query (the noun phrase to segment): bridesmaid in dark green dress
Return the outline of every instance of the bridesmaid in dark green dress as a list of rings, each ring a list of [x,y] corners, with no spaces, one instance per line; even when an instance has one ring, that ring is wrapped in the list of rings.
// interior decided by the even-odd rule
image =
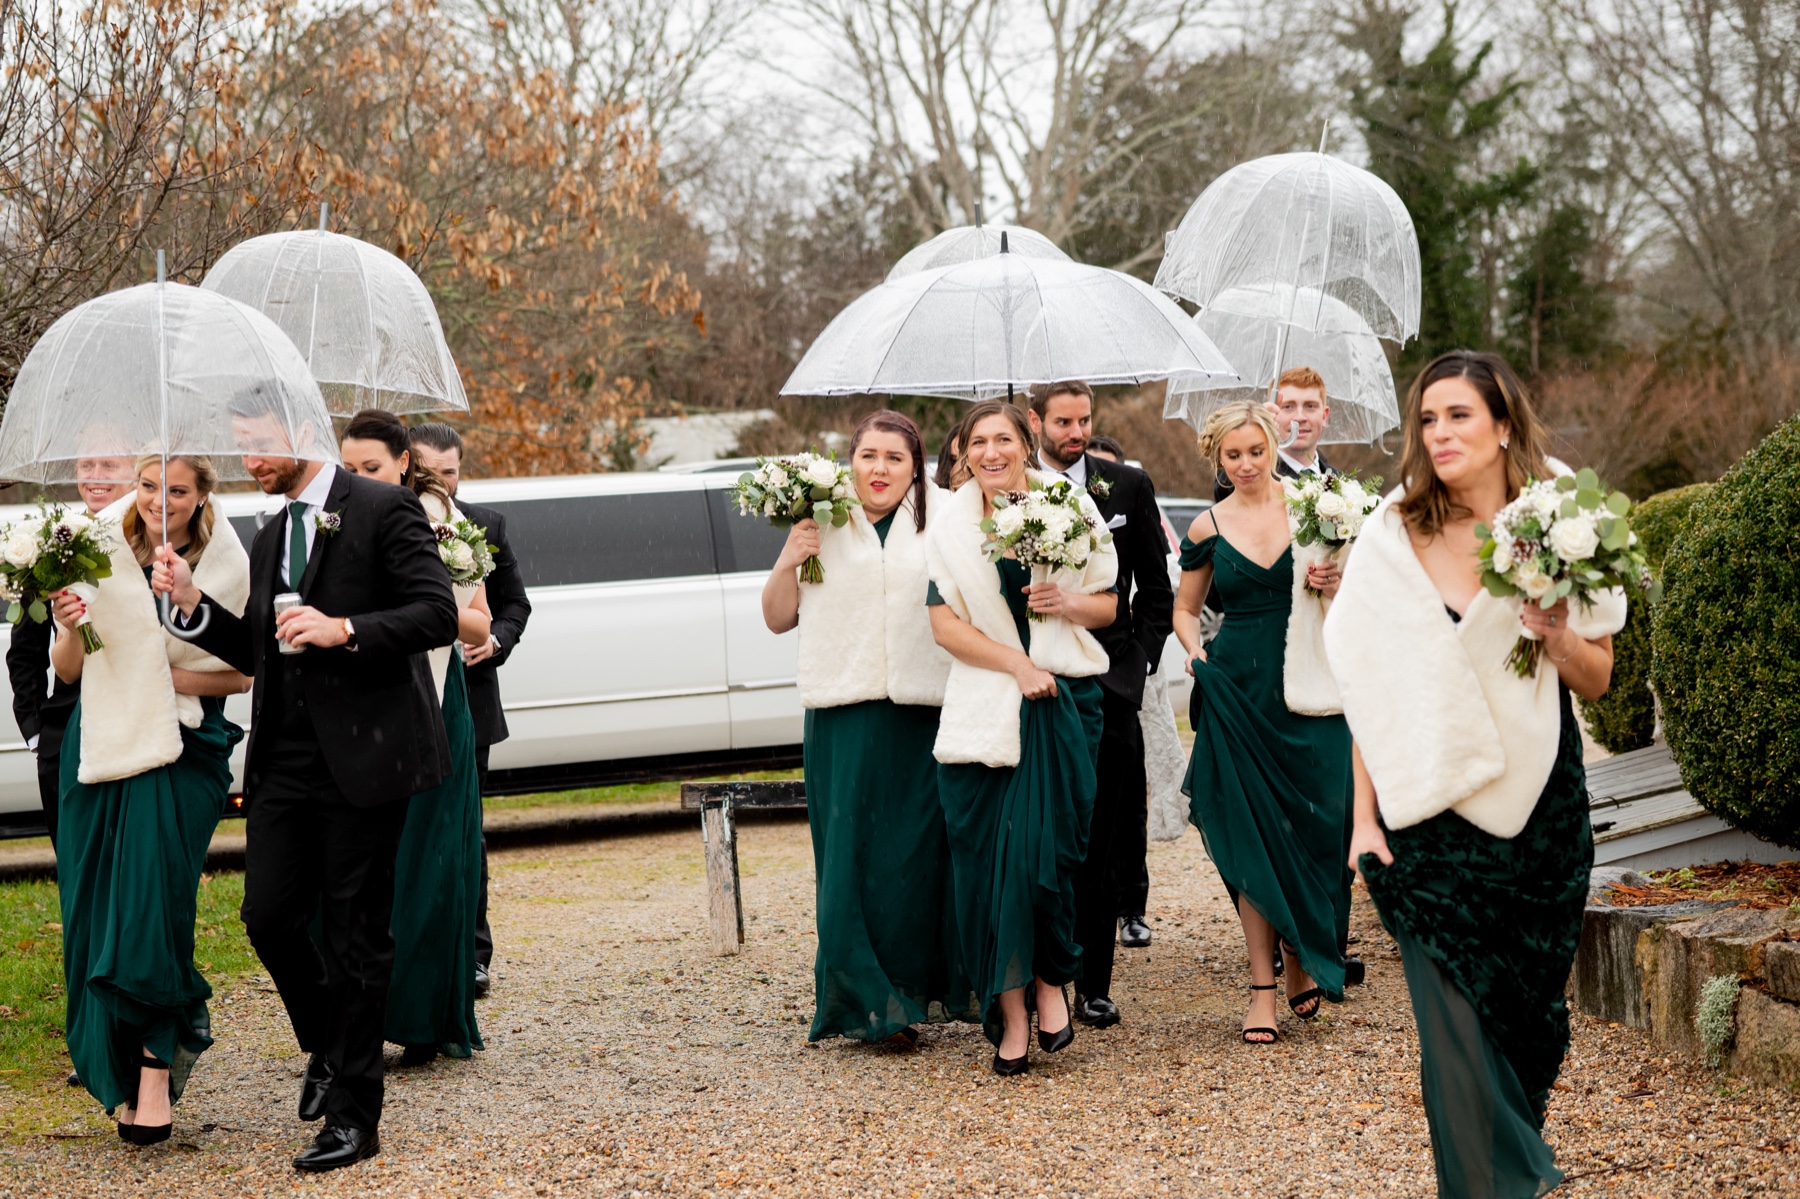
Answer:
[[[1563,1179],[1541,1134],[1550,1091],[1570,1041],[1565,989],[1579,938],[1593,849],[1579,731],[1569,693],[1597,699],[1611,683],[1611,637],[1585,638],[1572,629],[1566,599],[1549,609],[1523,604],[1522,624],[1541,638],[1540,672],[1555,669],[1559,720],[1536,733],[1557,739],[1557,754],[1522,830],[1510,838],[1491,835],[1451,808],[1396,830],[1386,827],[1363,750],[1411,761],[1458,745],[1468,730],[1411,726],[1394,730],[1351,709],[1360,732],[1392,743],[1359,742],[1355,755],[1355,823],[1350,856],[1399,947],[1420,1035],[1422,1087],[1439,1195],[1448,1199],[1536,1199]],[[1494,355],[1457,351],[1429,363],[1409,391],[1403,423],[1403,477],[1417,481],[1392,507],[1404,519],[1404,534],[1451,620],[1460,620],[1481,592],[1476,529],[1514,498],[1525,478],[1551,476],[1541,448],[1546,443],[1524,387],[1504,361]],[[1343,601],[1360,600],[1365,588],[1354,563]],[[1328,648],[1336,633],[1327,621]]]
[[[1184,789],[1191,799],[1191,816],[1241,916],[1251,967],[1252,1000],[1242,1039],[1260,1045],[1276,1041],[1273,958],[1278,940],[1289,960],[1285,975],[1289,1008],[1303,1020],[1315,1017],[1323,1000],[1341,1001],[1344,975],[1339,926],[1347,920],[1348,898],[1342,863],[1351,797],[1350,736],[1343,716],[1298,716],[1285,706],[1283,676],[1293,585],[1293,562],[1284,498],[1274,475],[1277,431],[1263,406],[1236,402],[1212,414],[1200,437],[1201,452],[1218,463],[1237,487],[1233,494],[1196,518],[1181,546],[1182,579],[1175,607],[1175,630],[1189,655],[1194,684],[1189,718],[1196,737]],[[1227,615],[1209,653],[1200,644],[1199,617],[1209,589],[1218,586]],[[1336,592],[1337,566],[1309,567],[1309,580],[1328,596]]]
[[[396,857],[395,902],[391,920],[395,949],[384,1027],[386,1040],[403,1046],[402,1066],[424,1065],[440,1055],[466,1059],[483,1046],[475,1015],[475,933],[480,889],[482,812],[471,715],[461,654],[454,645],[431,654],[431,669],[440,672],[443,714],[452,770],[434,790],[412,796]],[[415,491],[434,524],[459,520],[446,487],[429,469],[413,461],[405,425],[392,413],[365,409],[346,426],[341,441],[344,469]],[[482,584],[458,584],[459,641],[475,645],[487,640],[491,618]]]
[[[764,620],[777,635],[799,629],[799,685],[805,712],[804,768],[816,877],[815,1013],[808,1039],[836,1036],[909,1048],[918,1042],[918,1023],[970,1015],[970,991],[956,955],[948,845],[932,753],[950,658],[933,641],[923,599],[927,584],[923,536],[932,495],[917,427],[903,414],[883,410],[864,418],[851,438],[850,461],[860,506],[843,527],[823,531],[810,519],[794,526],[762,592]],[[824,582],[801,585],[797,568],[815,552],[824,564]]]
[[[231,778],[229,756],[243,732],[223,715],[224,697],[248,689],[248,679],[235,671],[169,668],[176,693],[198,697],[202,716],[197,728],[180,727],[181,755],[172,762],[125,778],[90,784],[79,781],[84,714],[95,698],[78,703],[70,719],[61,766],[58,875],[67,999],[66,1042],[81,1083],[109,1112],[117,1114],[120,1137],[139,1145],[168,1139],[172,1104],[181,1097],[196,1059],[212,1042],[207,1002],[213,992],[193,962],[196,892],[213,830],[225,809]],[[169,462],[170,541],[196,570],[203,556],[236,556],[247,592],[248,559],[228,527],[212,542],[215,525],[210,504],[197,522],[193,514],[217,481],[209,462],[177,458]],[[139,507],[124,521],[126,538],[148,577],[152,548],[162,540],[159,460],[139,463]],[[81,676],[84,658],[72,627],[84,608],[80,600],[67,592],[54,601],[61,632],[51,658],[59,676],[70,682]],[[119,644],[133,632],[108,628],[108,645]],[[152,620],[137,635],[165,638]],[[153,599],[146,587],[141,598],[148,612]]]
[[[1001,597],[1019,648],[999,641],[999,630],[978,628],[971,595],[960,612],[946,602],[935,582],[944,553],[934,553],[934,582],[928,599],[936,638],[971,673],[952,672],[946,703],[960,685],[981,686],[980,675],[999,674],[1017,687],[1019,754],[1016,766],[957,760],[939,765],[939,789],[949,830],[961,948],[985,1031],[997,1050],[992,1065],[999,1075],[1023,1074],[1029,1067],[1030,1026],[1024,989],[1033,986],[1041,1049],[1056,1053],[1074,1039],[1065,985],[1079,977],[1080,950],[1074,936],[1073,875],[1086,856],[1102,721],[1100,687],[1096,676],[1053,674],[1038,667],[1029,655],[1034,633],[1049,627],[1029,619],[1033,611],[1084,630],[1109,625],[1116,615],[1117,593],[1078,594],[1049,583],[1033,585],[1029,570],[1010,558],[977,567],[962,590],[980,586]],[[973,477],[947,504],[932,526],[933,540],[956,538],[978,548],[981,518],[992,513],[993,495],[1025,490],[1032,437],[1019,407],[994,401],[974,407],[964,422],[964,454]]]

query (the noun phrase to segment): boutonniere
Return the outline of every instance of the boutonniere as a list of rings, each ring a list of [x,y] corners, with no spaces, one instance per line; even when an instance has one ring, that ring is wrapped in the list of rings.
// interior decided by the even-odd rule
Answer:
[[[1096,499],[1103,500],[1109,497],[1112,489],[1111,484],[1105,479],[1097,476],[1089,481],[1087,488],[1088,493]]]
[[[328,537],[336,535],[342,528],[342,518],[339,513],[322,511],[314,515],[315,530],[318,534]]]

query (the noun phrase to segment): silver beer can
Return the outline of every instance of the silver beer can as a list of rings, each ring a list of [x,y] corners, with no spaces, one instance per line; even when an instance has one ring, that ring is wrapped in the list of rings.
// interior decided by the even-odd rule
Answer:
[[[285,592],[276,595],[273,600],[273,609],[277,618],[284,611],[301,606],[302,600],[298,592]],[[305,652],[305,647],[292,645],[287,641],[278,637],[278,651],[283,654],[298,654]]]

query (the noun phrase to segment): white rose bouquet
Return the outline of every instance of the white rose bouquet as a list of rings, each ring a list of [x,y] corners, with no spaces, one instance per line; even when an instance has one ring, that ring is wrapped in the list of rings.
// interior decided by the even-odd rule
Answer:
[[[986,538],[981,549],[993,563],[1010,554],[1031,569],[1033,584],[1045,582],[1056,568],[1083,569],[1094,551],[1112,543],[1111,534],[1088,517],[1080,502],[1080,495],[1066,479],[1046,486],[1034,480],[1027,491],[998,494],[993,500],[994,513],[979,524]],[[1047,616],[1034,610],[1028,614],[1032,621],[1044,621]]]
[[[1284,480],[1283,487],[1290,528],[1295,545],[1312,551],[1304,554],[1296,551],[1296,565],[1302,569],[1309,563],[1318,564],[1341,556],[1358,535],[1367,516],[1379,503],[1380,476],[1363,482],[1350,473],[1323,475],[1310,471],[1298,477]],[[1320,595],[1309,583],[1305,586],[1309,593]]]
[[[764,516],[776,528],[786,528],[809,517],[822,526],[841,527],[848,521],[851,507],[859,505],[850,468],[831,457],[809,452],[782,458],[759,458],[756,470],[742,474],[729,493],[743,516]],[[799,569],[801,582],[822,583],[825,574],[817,555],[808,557]]]
[[[493,557],[496,547],[487,542],[485,529],[464,518],[451,523],[434,522],[432,528],[437,540],[440,555],[448,570],[453,583],[461,585],[477,585],[493,571],[495,564]]]
[[[63,590],[72,590],[91,602],[93,585],[112,574],[110,556],[102,544],[100,525],[84,512],[70,512],[40,501],[39,513],[0,529],[0,596],[8,603],[7,619],[16,625],[26,616],[41,624],[50,618],[45,598]],[[77,624],[84,652],[91,654],[105,645],[85,614]]]
[[[1583,468],[1577,475],[1528,482],[1516,499],[1495,515],[1493,526],[1476,525],[1483,585],[1493,596],[1520,596],[1547,609],[1566,598],[1590,606],[1594,592],[1628,583],[1642,587],[1654,603],[1660,586],[1650,576],[1646,560],[1627,518],[1632,502],[1623,493],[1606,489],[1591,468]],[[1535,675],[1542,645],[1528,632],[1522,634],[1507,661],[1522,678]]]

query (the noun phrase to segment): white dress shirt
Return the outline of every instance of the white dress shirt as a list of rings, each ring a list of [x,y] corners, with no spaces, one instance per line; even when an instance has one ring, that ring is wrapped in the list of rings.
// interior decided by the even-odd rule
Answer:
[[[1311,463],[1304,463],[1294,458],[1285,451],[1278,448],[1278,455],[1296,474],[1300,474],[1311,471],[1323,474],[1316,450]]]
[[[1087,464],[1085,454],[1079,458],[1065,471],[1049,466],[1047,460],[1040,454],[1038,462],[1040,469],[1048,473],[1068,479],[1076,488],[1085,490],[1087,481]]]
[[[338,468],[333,463],[323,463],[315,476],[292,501],[284,499],[284,516],[291,518],[291,513],[285,505],[296,500],[305,505],[303,531],[307,552],[307,561],[311,561],[317,536],[316,516],[322,511]],[[291,529],[284,524],[281,534],[281,580],[290,579],[289,569],[291,554]]]

